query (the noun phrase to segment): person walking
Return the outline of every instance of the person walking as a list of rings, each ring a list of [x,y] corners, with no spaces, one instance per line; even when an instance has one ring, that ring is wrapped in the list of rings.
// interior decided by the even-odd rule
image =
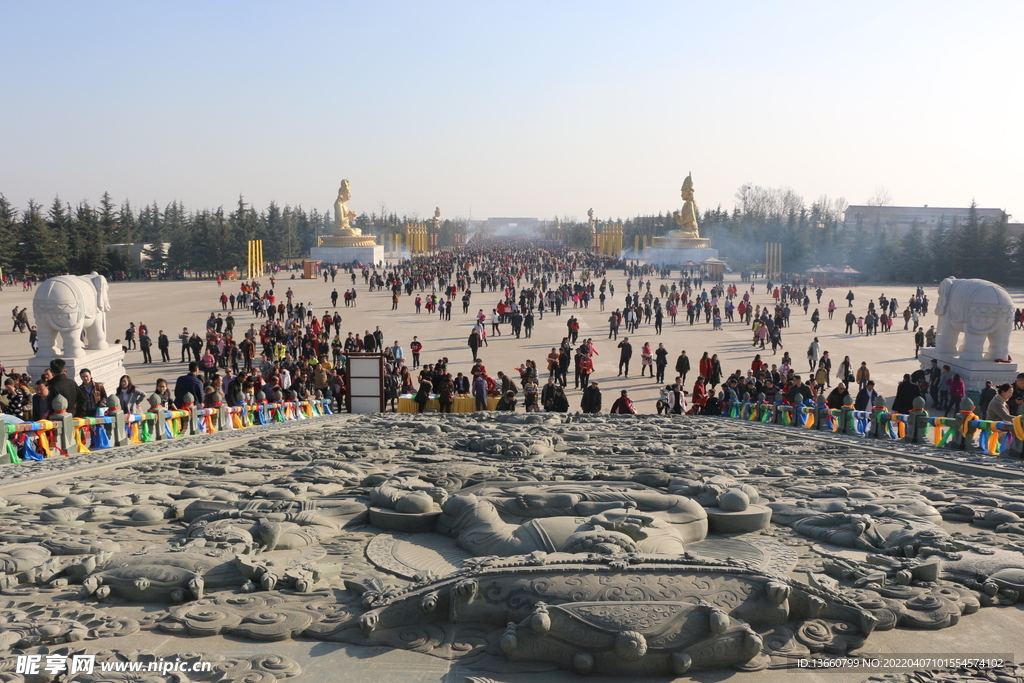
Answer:
[[[141,333],[139,337],[139,347],[143,355],[143,364],[152,364],[152,356],[151,351],[152,341],[150,337],[147,333]]]
[[[683,385],[685,386],[686,380],[686,376],[690,370],[690,360],[686,354],[686,350],[683,350],[677,360],[675,365],[676,375],[680,377]]]
[[[820,354],[820,346],[818,338],[814,336],[813,340],[809,346],[807,352],[807,357],[809,364],[809,372],[813,372],[816,368]]]
[[[656,382],[660,383],[664,383],[665,371],[668,361],[668,352],[664,347],[663,343],[659,343],[658,348],[654,351],[656,372]]]
[[[170,362],[169,346],[170,342],[168,337],[163,330],[159,330],[158,335],[158,345],[161,355],[162,362]]]
[[[619,342],[618,347],[620,350],[620,356],[618,370],[618,376],[623,376],[624,372],[627,379],[628,378],[629,364],[632,354],[632,346],[629,342],[629,337],[624,337],[622,341]]]

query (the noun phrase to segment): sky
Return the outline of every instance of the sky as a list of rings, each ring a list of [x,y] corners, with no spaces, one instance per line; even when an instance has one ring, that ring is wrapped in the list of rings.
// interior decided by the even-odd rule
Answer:
[[[248,202],[330,210],[342,177],[351,180],[351,210],[431,216],[436,205],[445,217],[519,216],[585,218],[588,207],[600,218],[623,218],[678,208],[682,181],[692,171],[699,208],[732,207],[742,184],[793,188],[809,204],[823,194],[859,205],[885,186],[896,205],[1001,207],[1024,222],[1020,166],[1024,149],[1020,33],[1024,20],[1024,2],[772,2],[768,1],[556,2],[191,2],[0,0],[0,83],[0,192],[22,210],[29,201],[95,202],[104,191],[135,205],[181,201],[190,209],[232,207],[242,194]]]

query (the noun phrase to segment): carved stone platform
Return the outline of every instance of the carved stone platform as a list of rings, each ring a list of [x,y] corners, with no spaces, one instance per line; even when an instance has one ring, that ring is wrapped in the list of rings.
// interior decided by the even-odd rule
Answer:
[[[109,391],[113,391],[117,386],[121,376],[126,374],[123,362],[124,354],[120,345],[112,345],[108,349],[98,350],[87,350],[84,357],[76,358],[64,358],[67,364],[67,376],[77,381],[80,370],[84,368],[90,370],[94,380],[104,384]],[[50,357],[36,356],[29,360],[26,372],[33,377],[39,377],[45,369],[49,368]]]
[[[354,261],[364,264],[374,264],[384,259],[384,247],[380,245],[373,246],[341,247],[324,246],[320,247],[312,247],[310,251],[310,259],[319,260],[325,263],[350,264]]]
[[[928,370],[932,359],[936,359],[940,368],[944,365],[949,365],[953,373],[959,373],[964,382],[968,394],[979,394],[984,389],[986,380],[991,380],[995,386],[1005,383],[1013,383],[1019,371],[1017,363],[998,363],[990,361],[971,361],[948,357],[938,353],[935,349],[927,348],[919,351],[919,358],[922,369]]]
[[[689,261],[699,264],[706,259],[713,257],[717,258],[719,253],[717,249],[707,248],[684,248],[653,246],[644,250],[644,260],[648,263],[653,263],[665,265],[680,265]],[[709,242],[711,240],[701,240]]]

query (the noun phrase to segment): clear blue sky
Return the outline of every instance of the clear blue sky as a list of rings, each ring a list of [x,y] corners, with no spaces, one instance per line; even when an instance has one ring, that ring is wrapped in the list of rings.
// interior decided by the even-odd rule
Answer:
[[[692,170],[699,207],[732,206],[739,185],[791,186],[809,203],[823,194],[862,204],[880,185],[888,188],[896,204],[1000,207],[1024,221],[1021,183],[1023,2],[570,2],[35,2],[0,0],[4,38],[0,43],[0,191],[22,209],[28,200],[95,201],[103,191],[138,204],[179,200],[192,208],[231,206],[242,193],[259,208],[270,202],[329,209],[341,178],[350,178],[355,211],[393,210],[429,216],[438,205],[445,216],[575,216],[624,217],[678,207],[681,181]]]

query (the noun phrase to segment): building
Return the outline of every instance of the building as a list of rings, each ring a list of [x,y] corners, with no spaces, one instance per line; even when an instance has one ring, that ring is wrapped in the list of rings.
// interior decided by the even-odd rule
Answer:
[[[522,237],[535,233],[542,233],[546,222],[534,217],[489,217],[483,230],[490,236]]]
[[[908,207],[852,205],[845,210],[844,228],[862,227],[867,228],[881,227],[903,233],[910,229],[916,223],[925,236],[939,226],[949,227],[955,224],[966,224],[970,218],[970,208],[928,207]],[[986,222],[991,226],[1002,225],[1009,216],[1001,209],[975,207],[975,211],[979,222]]]
[[[151,259],[144,252],[153,250],[156,244],[142,243],[119,243],[106,245],[106,251],[118,251],[127,262],[136,267],[145,267],[145,264]],[[161,243],[165,255],[171,246],[169,242]]]

